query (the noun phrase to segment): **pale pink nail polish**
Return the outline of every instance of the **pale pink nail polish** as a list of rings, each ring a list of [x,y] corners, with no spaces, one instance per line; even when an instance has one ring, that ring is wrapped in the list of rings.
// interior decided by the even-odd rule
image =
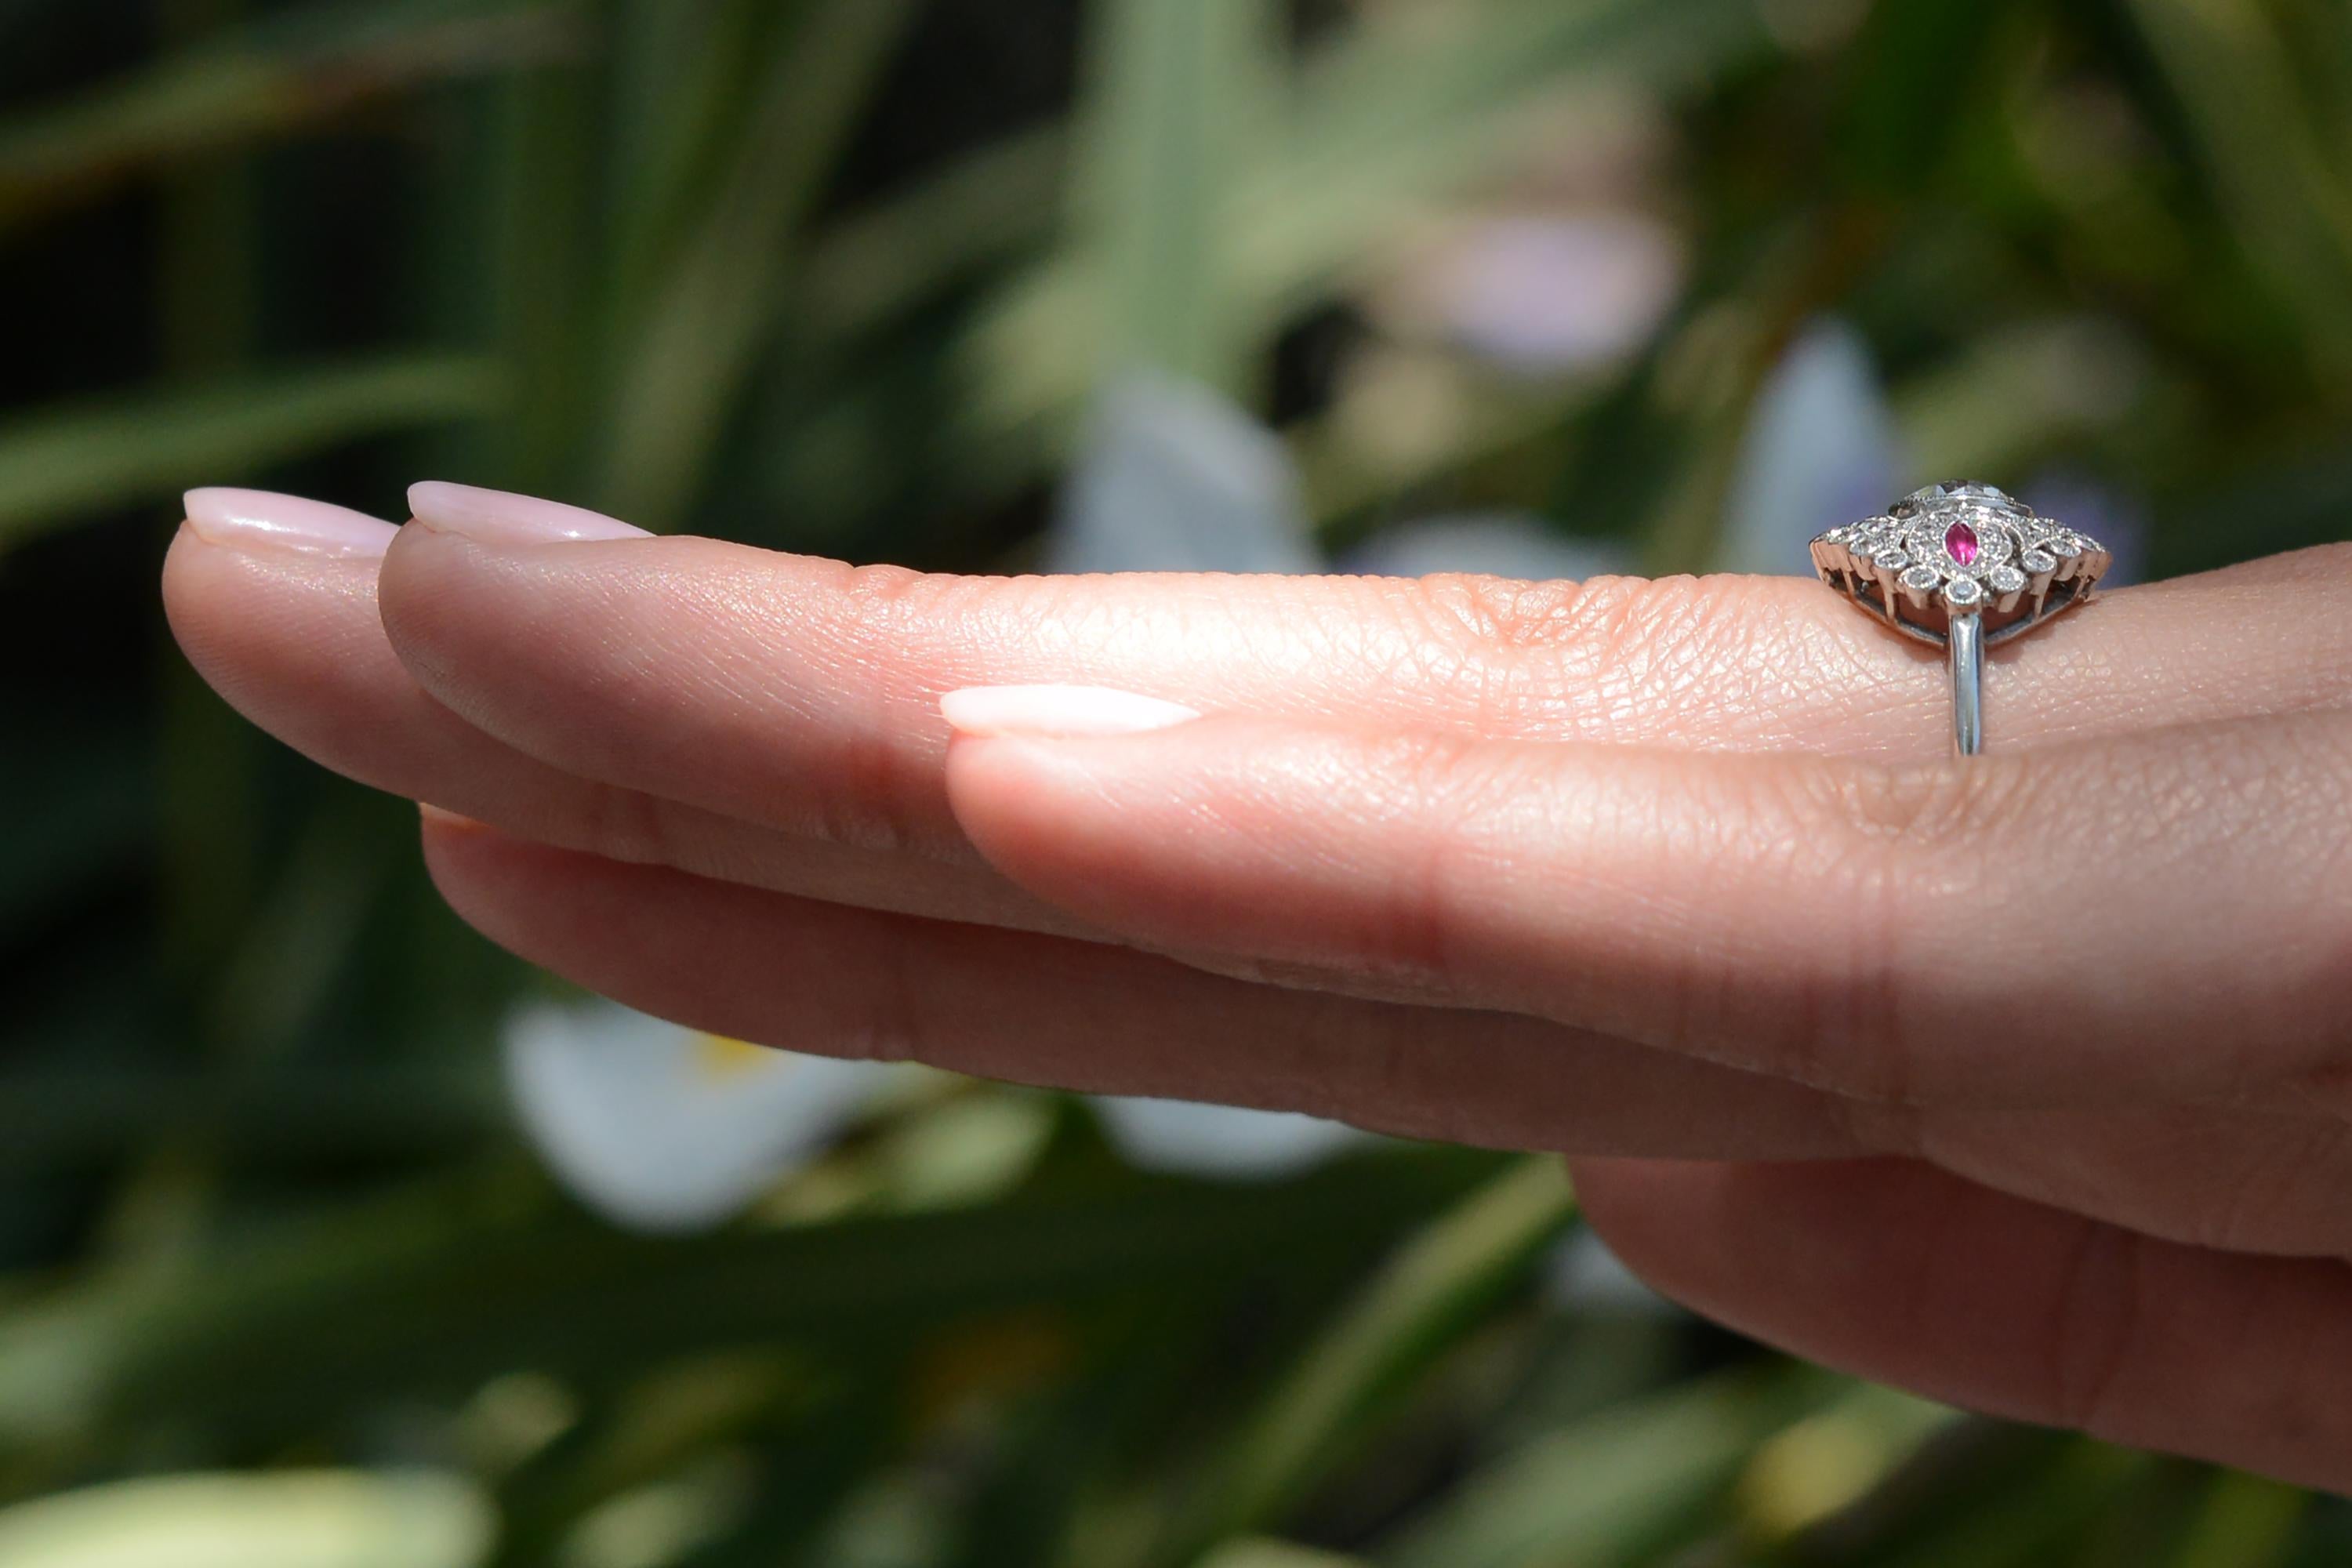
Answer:
[[[647,531],[586,510],[541,499],[441,481],[427,481],[412,486],[407,495],[414,518],[428,529],[454,533],[491,544],[523,544],[648,538]]]
[[[1107,688],[1058,685],[971,687],[947,693],[940,700],[941,713],[958,732],[972,736],[1026,736],[1048,738],[1091,738],[1134,734],[1171,728],[1202,717],[1200,711],[1166,700]]]
[[[190,531],[208,543],[244,548],[257,547],[289,552],[366,558],[382,557],[398,531],[394,524],[337,506],[293,496],[232,488],[204,488],[184,494],[184,515]]]

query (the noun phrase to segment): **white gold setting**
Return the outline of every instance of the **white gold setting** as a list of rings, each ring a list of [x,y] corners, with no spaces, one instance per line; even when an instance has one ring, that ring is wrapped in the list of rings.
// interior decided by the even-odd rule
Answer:
[[[2092,599],[2099,580],[2112,565],[2112,554],[2094,540],[2035,511],[1995,486],[1945,482],[1916,491],[1879,516],[1829,530],[1811,542],[1811,555],[1819,576],[1902,634],[1948,649],[1954,687],[1956,750],[1966,755],[1980,750],[1980,674],[1983,651]]]

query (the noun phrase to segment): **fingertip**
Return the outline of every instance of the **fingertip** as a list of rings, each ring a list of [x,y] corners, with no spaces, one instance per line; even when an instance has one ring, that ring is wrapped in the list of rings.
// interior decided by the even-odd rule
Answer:
[[[1030,839],[1024,805],[1035,803],[1040,765],[1051,765],[1038,742],[1016,737],[986,735],[958,729],[950,733],[944,763],[945,793],[950,815],[983,858],[1005,871],[1008,862],[1028,858],[1022,851]]]
[[[946,763],[949,806],[985,857],[1019,856],[1069,816],[1055,802],[1075,800],[1086,793],[1093,759],[1136,738],[1149,739],[1202,718],[1198,710],[1166,700],[1104,688],[1068,686],[1000,686],[960,689],[942,695],[939,708],[951,729]]]
[[[307,498],[259,490],[225,487],[205,487],[184,493],[184,527],[208,543],[243,550],[265,550],[303,554],[370,559],[382,556],[399,530],[395,524],[353,510]]]
[[[478,820],[436,805],[428,802],[418,802],[418,808],[422,828],[427,837],[465,838],[492,832],[488,826]]]
[[[1675,1225],[1670,1215],[1696,1198],[1711,1175],[1710,1166],[1688,1162],[1605,1156],[1578,1156],[1569,1159],[1570,1171],[1582,1215],[1632,1268],[1647,1278],[1650,1272],[1642,1260],[1654,1249],[1644,1244]]]
[[[460,870],[474,876],[500,868],[513,868],[528,861],[570,861],[579,858],[579,852],[563,850],[511,835],[483,821],[425,802],[418,802],[420,836],[430,869],[434,870],[437,883],[443,871]]]
[[[514,949],[519,937],[505,911],[520,897],[578,867],[593,863],[593,858],[514,837],[479,821],[428,804],[419,803],[420,840],[425,869],[439,897],[459,919],[499,945]]]
[[[945,693],[940,700],[940,713],[959,734],[974,737],[1020,736],[1050,739],[1103,738],[1152,732],[1200,720],[1200,710],[1162,698],[1106,687],[1058,684],[971,686]]]
[[[453,532],[494,546],[646,539],[650,531],[621,521],[562,502],[446,481],[428,480],[411,485],[407,496],[413,518],[430,531]]]
[[[184,519],[173,532],[162,559],[159,573],[160,586],[168,616],[176,616],[175,608],[183,600],[190,581],[190,570],[195,552],[206,548],[205,541]]]

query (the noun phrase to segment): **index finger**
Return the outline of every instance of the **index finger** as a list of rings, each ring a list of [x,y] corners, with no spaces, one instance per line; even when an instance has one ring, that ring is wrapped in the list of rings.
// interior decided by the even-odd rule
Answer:
[[[437,489],[419,488],[419,521],[392,548],[380,584],[383,618],[403,663],[433,696],[486,731],[569,773],[773,826],[879,847],[966,855],[940,787],[937,697],[959,686],[1045,682],[1122,686],[1208,710],[1435,729],[1488,739],[1591,741],[1710,750],[1794,750],[1914,761],[1940,755],[1948,742],[1947,700],[1929,657],[1857,617],[1842,596],[1810,580],[1742,577],[1538,584],[1475,577],[1400,579],[1177,576],[977,579],[859,567],[691,539],[554,539],[481,528],[479,505],[452,510]],[[2002,656],[1996,721],[2010,745],[2311,700],[2352,687],[2352,616],[2246,616],[2242,577],[2226,575],[2121,594]]]

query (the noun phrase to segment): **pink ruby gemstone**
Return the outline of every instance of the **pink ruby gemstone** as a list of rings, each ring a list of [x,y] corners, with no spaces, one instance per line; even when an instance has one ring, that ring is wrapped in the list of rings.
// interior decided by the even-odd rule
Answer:
[[[1956,522],[1948,531],[1945,542],[1947,551],[1954,561],[1963,567],[1972,565],[1976,561],[1979,552],[1979,542],[1972,527],[1965,522]]]

